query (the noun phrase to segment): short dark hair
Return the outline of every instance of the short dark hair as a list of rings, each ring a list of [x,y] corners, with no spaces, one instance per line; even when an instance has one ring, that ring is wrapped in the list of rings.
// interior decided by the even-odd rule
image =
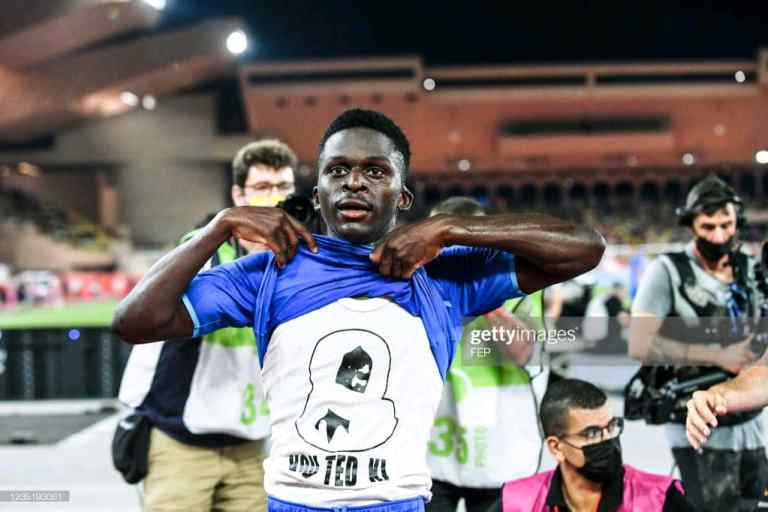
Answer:
[[[468,216],[485,214],[485,210],[482,204],[473,198],[465,196],[454,196],[443,200],[432,208],[430,215],[441,214],[468,215]]]
[[[606,394],[593,384],[579,379],[563,379],[552,383],[548,388],[542,400],[540,408],[540,418],[543,430],[546,436],[556,436],[564,434],[568,428],[568,411],[573,408],[588,409],[596,409],[603,406],[607,400]]]
[[[277,170],[286,167],[290,167],[294,170],[297,165],[298,159],[294,151],[284,143],[275,139],[268,139],[250,143],[241,148],[237,153],[232,161],[233,183],[241,187],[245,185],[249,170],[254,165],[263,165]]]
[[[404,133],[397,124],[381,112],[361,109],[351,109],[344,112],[331,122],[319,144],[319,153],[322,153],[327,140],[336,133],[343,130],[354,128],[366,128],[380,132],[391,140],[396,150],[402,155],[404,168],[402,170],[403,184],[408,178],[411,154],[409,141]]]

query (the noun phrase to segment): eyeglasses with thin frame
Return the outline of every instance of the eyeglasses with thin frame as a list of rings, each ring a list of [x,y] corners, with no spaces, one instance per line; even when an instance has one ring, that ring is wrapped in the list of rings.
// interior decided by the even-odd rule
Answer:
[[[605,427],[589,427],[577,433],[568,433],[555,436],[567,444],[575,448],[580,448],[583,446],[577,446],[565,440],[569,437],[574,437],[583,441],[584,445],[593,444],[617,437],[623,433],[624,427],[624,417],[613,417]]]
[[[267,182],[258,182],[260,183],[247,184],[243,186],[244,189],[248,189],[260,195],[266,195],[273,191],[283,194],[288,194],[293,192],[295,184],[292,182],[271,183]]]

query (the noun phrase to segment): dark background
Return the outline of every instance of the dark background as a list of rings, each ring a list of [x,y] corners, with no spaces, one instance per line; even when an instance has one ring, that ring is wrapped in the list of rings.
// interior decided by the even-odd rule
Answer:
[[[768,1],[741,4],[698,2],[692,3],[617,0],[613,2],[585,2],[509,1],[498,4],[478,1],[455,3],[412,0],[408,2],[366,1],[348,2],[309,1],[199,0],[194,1],[168,0],[160,30],[182,26],[211,16],[234,15],[246,20],[254,44],[247,58],[261,60],[390,55],[421,55],[428,65],[453,64],[603,61],[674,60],[753,58],[758,47],[768,45]]]

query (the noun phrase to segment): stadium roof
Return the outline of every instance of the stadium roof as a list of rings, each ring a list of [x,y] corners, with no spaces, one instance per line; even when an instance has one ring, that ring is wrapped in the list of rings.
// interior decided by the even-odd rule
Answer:
[[[0,95],[3,105],[0,115],[0,141],[7,143],[45,135],[79,120],[109,116],[121,113],[142,103],[151,109],[156,95],[167,94],[218,76],[231,68],[235,56],[226,46],[227,37],[242,28],[242,22],[235,18],[210,18],[178,28],[157,29],[166,0],[5,0],[0,7]]]

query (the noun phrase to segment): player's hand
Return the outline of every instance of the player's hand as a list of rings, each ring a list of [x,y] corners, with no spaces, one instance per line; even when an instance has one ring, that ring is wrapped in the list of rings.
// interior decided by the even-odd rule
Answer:
[[[313,252],[317,252],[317,244],[309,231],[297,220],[280,208],[266,207],[241,206],[226,209],[217,217],[217,221],[225,224],[233,237],[265,245],[274,253],[278,265],[281,269],[294,257],[300,241],[303,240]]]
[[[717,350],[715,357],[715,363],[722,368],[732,373],[738,373],[746,366],[752,363],[756,360],[756,356],[751,349],[752,335],[743,341]]]
[[[697,450],[701,449],[704,444],[711,434],[713,428],[717,427],[718,422],[716,416],[721,416],[727,413],[727,406],[725,398],[720,392],[711,389],[703,391],[696,391],[688,402],[687,409],[686,434],[691,445]]]
[[[383,275],[398,279],[409,279],[416,270],[438,256],[443,246],[443,237],[446,226],[445,216],[436,216],[417,223],[401,226],[389,233],[376,247],[370,256],[371,261],[375,264]]]

